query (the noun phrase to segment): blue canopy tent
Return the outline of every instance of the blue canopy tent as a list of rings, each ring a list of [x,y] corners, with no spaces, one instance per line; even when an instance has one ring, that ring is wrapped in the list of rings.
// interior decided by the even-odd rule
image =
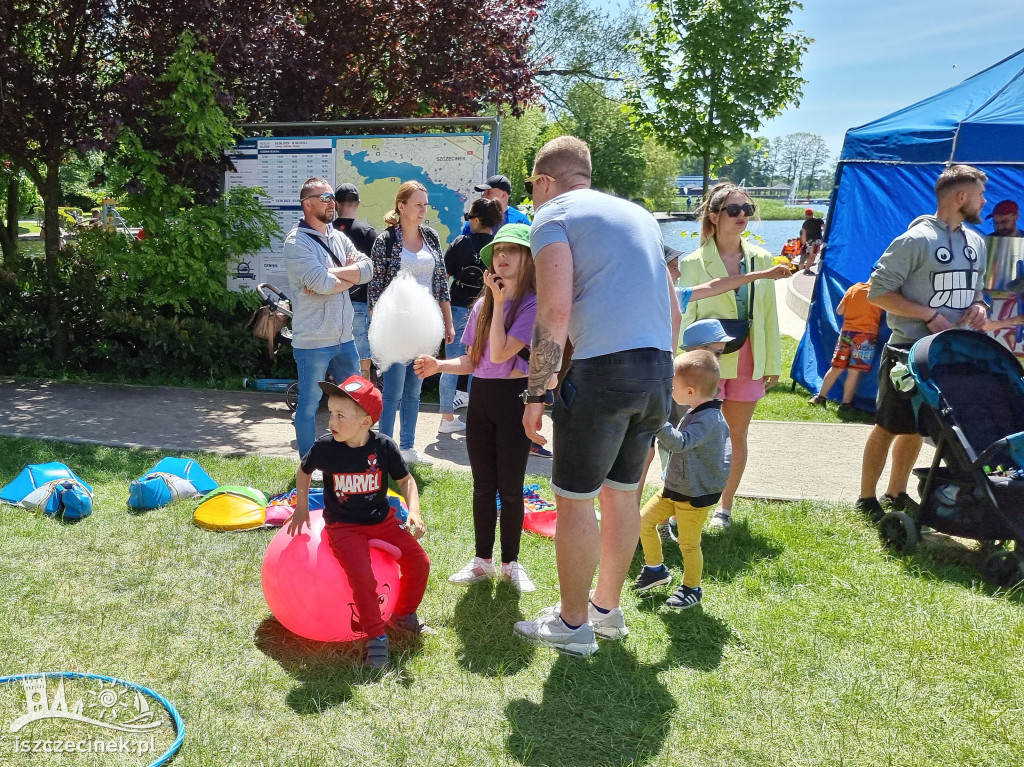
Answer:
[[[843,318],[834,312],[845,291],[855,282],[867,281],[872,267],[892,240],[919,215],[935,212],[934,181],[949,163],[965,163],[981,168],[988,175],[986,216],[1000,199],[1013,199],[1024,205],[1024,49],[950,89],[875,121],[847,132],[833,187],[824,256],[813,291],[806,328],[791,370],[793,379],[815,392],[828,368]],[[878,377],[862,375],[855,404],[873,411]],[[841,392],[841,382],[833,389],[836,396]],[[888,328],[882,327],[882,338],[888,337]]]

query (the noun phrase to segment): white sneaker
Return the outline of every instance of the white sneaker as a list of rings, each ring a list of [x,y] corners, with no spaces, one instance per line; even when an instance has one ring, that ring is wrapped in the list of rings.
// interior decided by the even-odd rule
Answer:
[[[501,564],[501,576],[503,580],[511,582],[520,592],[532,592],[536,590],[535,584],[531,580],[522,566],[516,561]]]
[[[606,639],[618,640],[628,636],[629,630],[625,623],[624,616],[620,606],[606,613],[602,613],[596,609],[592,602],[588,602],[588,619],[593,628],[596,635]],[[539,613],[538,618],[560,617],[560,602],[553,606],[546,608]]]
[[[537,619],[516,622],[514,626],[515,633],[534,644],[549,647],[565,654],[581,657],[587,657],[597,652],[598,648],[593,627],[588,622],[573,630],[568,627],[557,613],[552,613],[549,607]]]
[[[721,529],[728,528],[731,524],[731,510],[727,510],[718,505],[709,523],[709,528],[716,529]]]
[[[444,434],[454,433],[464,431],[466,428],[466,423],[456,416],[451,420],[441,419],[438,432]]]
[[[431,458],[411,448],[409,449],[400,451],[403,458],[408,465],[422,465],[426,466],[433,465],[434,462]]]
[[[459,571],[449,577],[449,582],[460,585],[467,586],[487,580],[495,578],[497,574],[493,561],[489,561],[475,556],[468,564]]]
[[[469,395],[467,392],[460,391],[456,391],[453,401],[453,409],[456,410],[462,409],[468,407]]]

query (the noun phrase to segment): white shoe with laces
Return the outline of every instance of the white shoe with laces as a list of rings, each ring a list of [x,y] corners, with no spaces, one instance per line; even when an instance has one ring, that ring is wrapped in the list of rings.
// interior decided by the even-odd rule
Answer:
[[[536,590],[535,584],[531,580],[522,566],[516,561],[501,564],[501,576],[503,580],[510,582],[522,593],[532,592]]]
[[[441,419],[438,432],[444,434],[449,434],[464,431],[466,428],[466,423],[456,416],[451,420]]]
[[[449,582],[454,584],[467,586],[495,578],[497,574],[493,561],[489,561],[475,556],[468,564],[459,571],[449,577]]]
[[[728,528],[731,524],[731,511],[718,506],[715,510],[708,526],[712,529],[721,529]]]
[[[593,627],[588,622],[575,629],[570,629],[562,620],[559,614],[548,608],[533,620],[515,622],[514,629],[516,634],[537,645],[549,647],[565,654],[580,657],[587,657],[597,652],[598,648]]]
[[[403,458],[408,465],[422,465],[426,466],[433,465],[434,462],[431,458],[411,448],[400,451]]]

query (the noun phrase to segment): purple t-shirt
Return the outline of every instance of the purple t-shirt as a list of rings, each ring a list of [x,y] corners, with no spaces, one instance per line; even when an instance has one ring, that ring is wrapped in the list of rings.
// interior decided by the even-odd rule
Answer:
[[[484,346],[480,359],[473,372],[475,377],[494,379],[508,378],[515,369],[525,374],[529,374],[529,363],[517,354],[500,364],[491,362],[489,354],[489,340],[485,340]],[[507,331],[507,335],[525,343],[528,349],[531,341],[537,309],[537,296],[532,293],[527,293],[520,304],[517,315]],[[461,341],[469,347],[475,343],[476,325],[483,299],[478,299],[472,309]],[[504,307],[504,321],[507,326],[514,302],[508,301]]]

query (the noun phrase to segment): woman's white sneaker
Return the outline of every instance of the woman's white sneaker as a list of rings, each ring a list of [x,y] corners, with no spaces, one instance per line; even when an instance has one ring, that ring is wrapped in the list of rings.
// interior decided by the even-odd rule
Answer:
[[[536,590],[535,584],[531,580],[522,566],[516,561],[501,564],[501,576],[503,580],[511,582],[520,592],[532,592]]]
[[[495,578],[497,574],[497,572],[493,562],[475,556],[466,566],[456,573],[449,577],[449,581],[454,584],[467,586]]]

